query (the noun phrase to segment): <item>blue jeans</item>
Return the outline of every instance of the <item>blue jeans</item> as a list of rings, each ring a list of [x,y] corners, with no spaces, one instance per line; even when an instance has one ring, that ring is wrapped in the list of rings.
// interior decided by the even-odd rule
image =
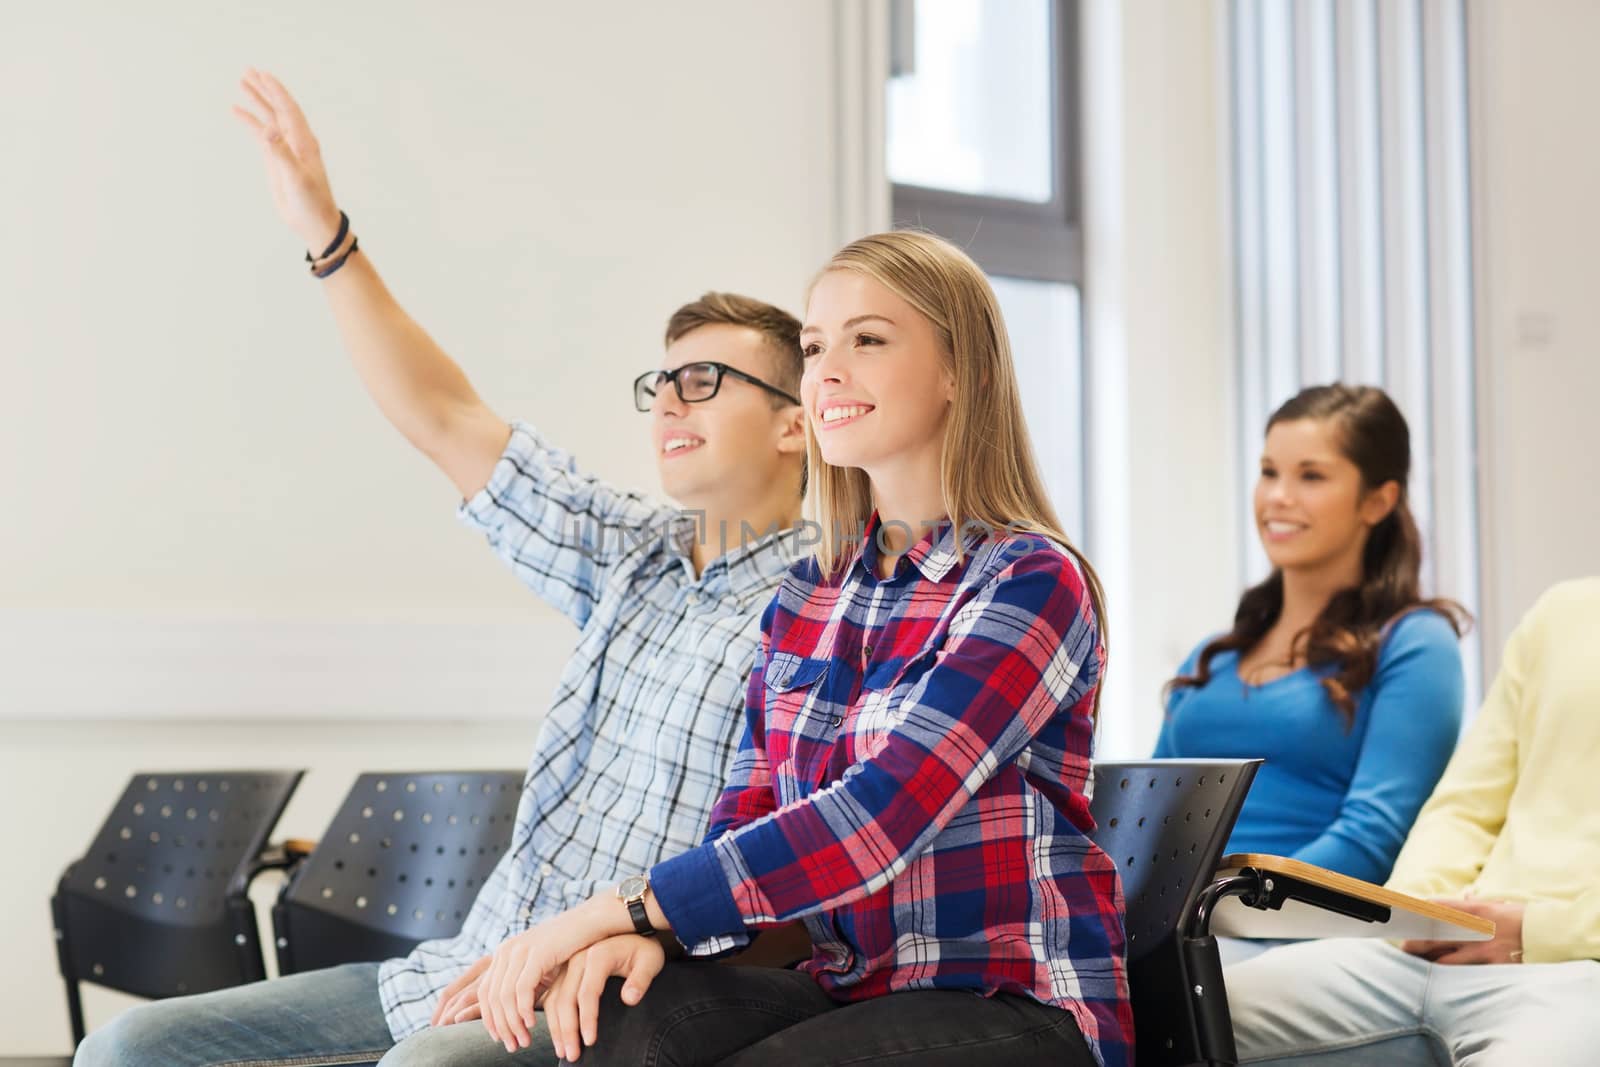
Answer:
[[[1576,1067],[1596,1063],[1600,1039],[1600,962],[1586,960],[1541,964],[1483,965],[1438,965],[1407,954],[1382,940],[1349,939],[1299,942],[1271,950],[1226,970],[1225,979],[1241,1064],[1257,1067],[1484,1067]]]
[[[541,1020],[530,1048],[509,1056],[477,1021],[424,1030],[395,1045],[378,996],[378,963],[345,965],[199,995],[151,1002],[131,1009],[90,1034],[78,1050],[74,1067],[321,1067],[326,1064],[353,1067],[466,1067],[482,1064],[547,1067],[559,1063]]]

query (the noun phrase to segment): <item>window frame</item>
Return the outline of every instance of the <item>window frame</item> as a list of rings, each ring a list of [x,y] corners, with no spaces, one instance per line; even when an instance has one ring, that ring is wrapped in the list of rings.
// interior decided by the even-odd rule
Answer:
[[[960,244],[989,274],[1083,287],[1081,135],[1078,107],[1080,84],[1078,0],[1050,0],[1052,143],[1052,195],[1049,201],[1037,202],[983,194],[972,194],[902,183],[891,183],[891,217],[894,228],[925,228]],[[892,13],[898,24],[892,38],[903,40],[910,35],[905,20],[914,9],[911,2],[894,3]]]
[[[1052,198],[1043,202],[948,190],[891,181],[890,214],[892,228],[926,229],[958,244],[992,277],[1072,286],[1078,295],[1078,395],[1075,410],[1064,410],[1062,416],[1076,420],[1077,459],[1064,472],[1064,481],[1075,488],[1076,499],[1057,501],[1063,521],[1081,528],[1065,530],[1078,544],[1089,547],[1091,483],[1089,408],[1092,389],[1087,302],[1084,297],[1082,122],[1080,111],[1082,68],[1079,0],[1049,0]],[[914,0],[893,0],[890,10],[890,78],[900,73],[900,56],[909,56],[913,37]],[[1052,457],[1036,457],[1049,474]]]

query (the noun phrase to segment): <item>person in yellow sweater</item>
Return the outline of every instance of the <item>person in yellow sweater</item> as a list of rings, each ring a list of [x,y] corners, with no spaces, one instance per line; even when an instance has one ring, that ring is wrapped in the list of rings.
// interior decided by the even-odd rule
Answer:
[[[1395,890],[1440,901],[1496,921],[1497,935],[1487,942],[1387,942],[1370,938],[1304,942],[1278,948],[1227,970],[1226,980],[1241,1064],[1328,1067],[1351,1065],[1574,1065],[1600,1062],[1600,808],[1600,581],[1600,577],[1562,583],[1548,590],[1518,626],[1507,644],[1502,667],[1481,710],[1410,832],[1387,885]]]

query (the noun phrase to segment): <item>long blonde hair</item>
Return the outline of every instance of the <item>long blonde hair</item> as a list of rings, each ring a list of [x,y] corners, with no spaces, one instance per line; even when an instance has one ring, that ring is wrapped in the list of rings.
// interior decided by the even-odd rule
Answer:
[[[941,454],[941,490],[948,520],[958,533],[972,523],[990,530],[1026,530],[1062,545],[1076,560],[1086,580],[1104,646],[1106,621],[1101,582],[1090,563],[1065,535],[1043,488],[1026,427],[1009,341],[998,302],[984,272],[961,249],[929,233],[902,230],[865,236],[845,246],[818,272],[817,279],[832,271],[852,271],[873,279],[903,298],[935,327],[944,363],[955,384],[955,397],[945,425]],[[822,573],[830,576],[855,552],[862,531],[873,510],[870,481],[865,471],[826,464],[808,419],[807,456],[813,484],[807,500],[808,516],[821,527],[816,557]]]

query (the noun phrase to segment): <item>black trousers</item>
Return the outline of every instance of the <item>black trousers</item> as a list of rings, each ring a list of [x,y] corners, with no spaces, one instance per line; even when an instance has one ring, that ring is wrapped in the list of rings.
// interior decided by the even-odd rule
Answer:
[[[1025,997],[1003,994],[988,998],[962,991],[906,991],[855,1003],[841,1003],[828,997],[807,974],[791,970],[687,961],[669,962],[638,1005],[629,1008],[620,1001],[621,979],[611,979],[602,998],[596,1045],[581,1052],[582,1067],[771,1067],[897,1063],[919,1067],[1039,1067],[1095,1067],[1095,1060],[1070,1013]]]

